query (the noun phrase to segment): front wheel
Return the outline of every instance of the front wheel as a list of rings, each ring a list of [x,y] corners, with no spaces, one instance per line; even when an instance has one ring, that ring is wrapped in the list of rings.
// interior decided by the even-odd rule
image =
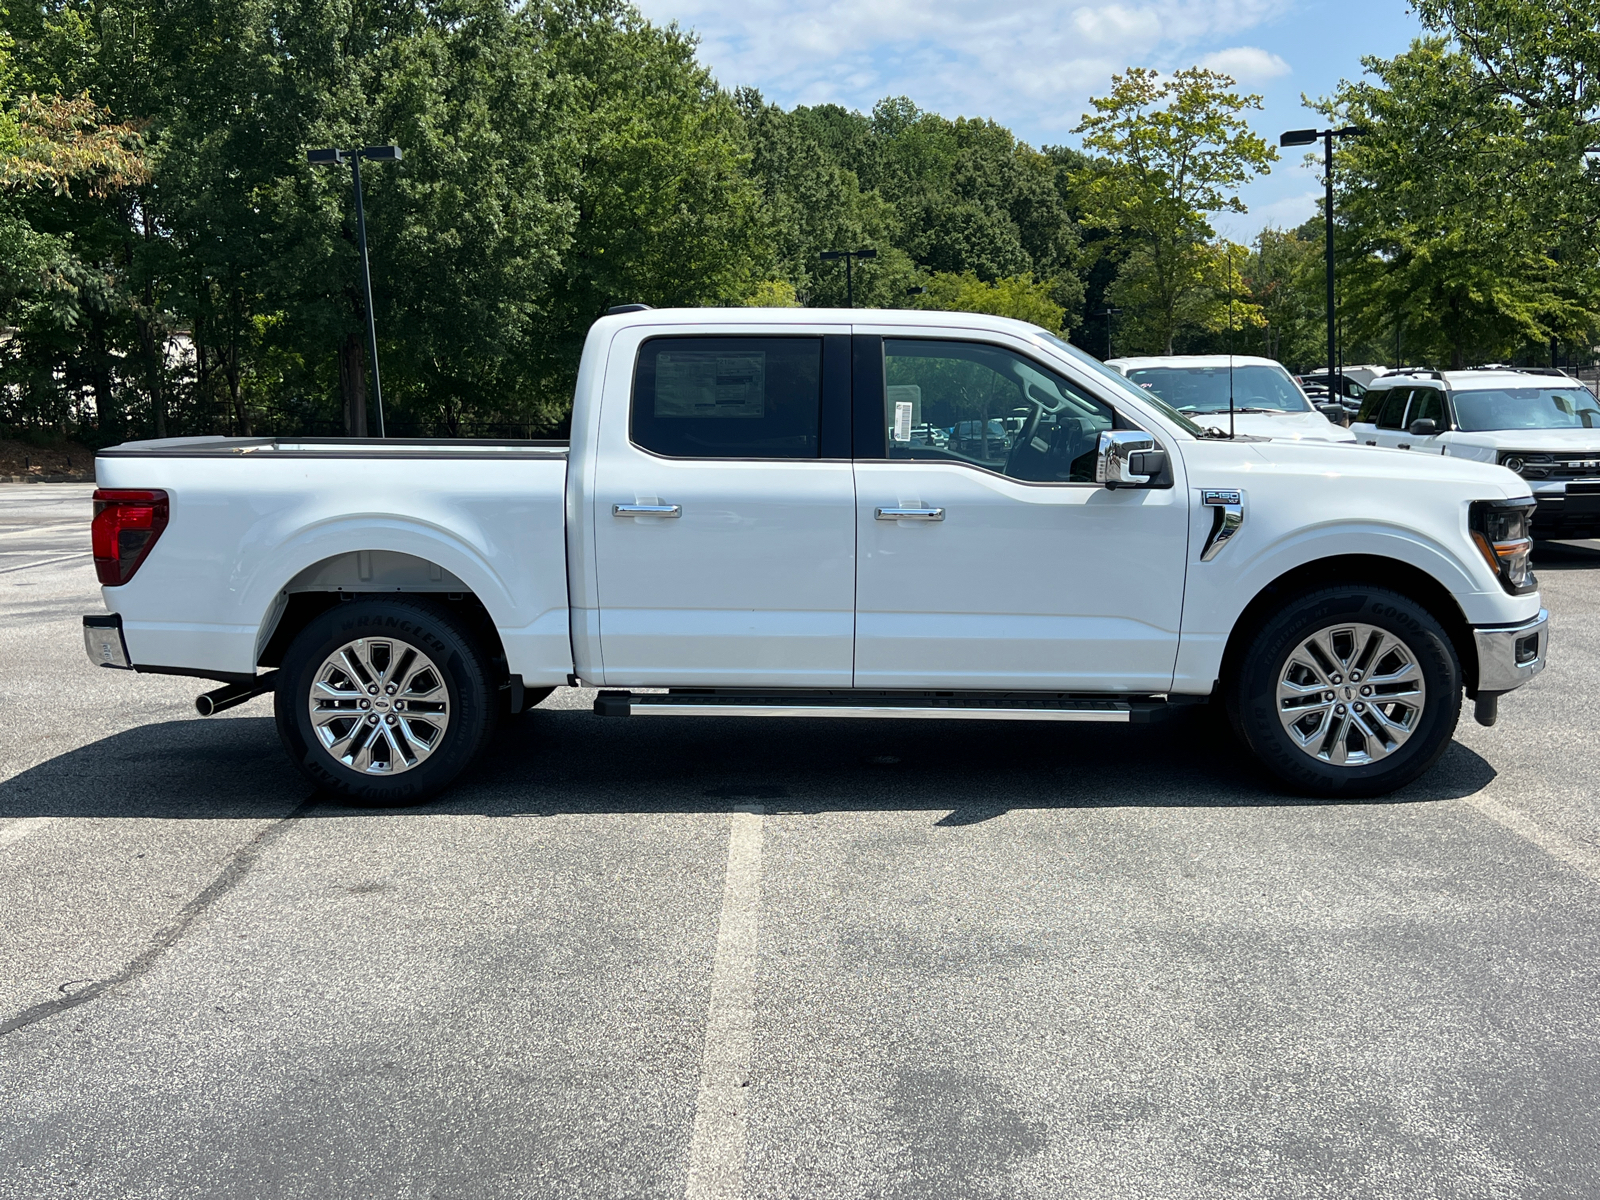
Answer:
[[[1383,795],[1409,783],[1431,768],[1446,749],[1457,725],[1461,703],[1461,670],[1450,640],[1438,621],[1417,602],[1388,589],[1347,586],[1319,590],[1290,601],[1265,623],[1245,653],[1229,697],[1234,726],[1267,769],[1297,790],[1321,796],[1358,798]]]
[[[390,805],[421,802],[441,791],[478,755],[492,731],[498,700],[485,654],[464,627],[427,602],[398,597],[344,602],[315,618],[294,640],[285,655],[275,696],[276,725],[287,752],[313,784],[357,804]]]

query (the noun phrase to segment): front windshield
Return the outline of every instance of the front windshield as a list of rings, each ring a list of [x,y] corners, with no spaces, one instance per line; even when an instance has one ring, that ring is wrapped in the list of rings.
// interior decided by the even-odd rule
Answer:
[[[1229,411],[1230,370],[1227,366],[1138,368],[1128,371],[1128,379],[1159,396],[1180,413],[1211,414]],[[1300,413],[1310,411],[1308,402],[1282,367],[1255,364],[1234,366],[1230,374],[1234,408]]]
[[[1210,436],[1207,431],[1152,392],[1139,388],[1118,372],[1057,336],[1041,328],[1034,327],[1033,333],[1078,363],[1110,381],[1121,391],[1136,394],[1141,401],[1154,407],[1182,430],[1198,438]]]
[[[1456,392],[1454,398],[1459,428],[1469,432],[1532,429],[1600,428],[1600,410],[1593,395],[1582,385],[1575,384],[1569,387],[1502,388]]]

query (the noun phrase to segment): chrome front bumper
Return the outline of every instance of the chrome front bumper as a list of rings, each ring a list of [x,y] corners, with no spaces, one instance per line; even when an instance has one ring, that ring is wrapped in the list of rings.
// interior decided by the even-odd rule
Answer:
[[[1516,626],[1473,629],[1478,658],[1477,692],[1496,694],[1506,692],[1521,686],[1544,668],[1548,646],[1548,612],[1542,608],[1534,619]]]
[[[133,669],[123,636],[120,614],[83,616],[83,631],[86,652],[93,663],[98,666],[122,669]]]

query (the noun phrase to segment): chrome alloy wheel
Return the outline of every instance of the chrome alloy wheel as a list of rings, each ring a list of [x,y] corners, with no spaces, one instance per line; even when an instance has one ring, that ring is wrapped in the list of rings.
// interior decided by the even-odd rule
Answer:
[[[363,774],[396,775],[419,765],[442,743],[450,721],[448,692],[441,672],[425,654],[405,642],[382,637],[352,641],[328,656],[315,673],[308,700],[311,723],[324,749],[344,766]]]
[[[1419,727],[1426,702],[1426,688],[1421,669],[1412,651],[1390,631],[1368,624],[1341,624],[1324,627],[1302,641],[1287,657],[1277,689],[1278,716],[1292,741],[1305,753],[1321,761],[1340,766],[1358,766],[1382,760],[1398,751]]]

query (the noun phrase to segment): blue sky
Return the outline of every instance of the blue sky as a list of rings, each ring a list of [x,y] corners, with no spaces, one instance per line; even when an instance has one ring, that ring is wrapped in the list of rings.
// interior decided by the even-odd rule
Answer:
[[[905,94],[923,108],[944,114],[991,117],[1033,144],[1077,143],[1071,132],[1091,95],[1105,93],[1111,75],[1133,64],[1170,70],[1199,63],[1232,73],[1246,89],[1264,95],[1264,111],[1253,116],[1257,130],[1275,144],[1278,132],[1314,123],[1300,97],[1328,94],[1341,79],[1360,76],[1362,55],[1392,56],[1406,48],[1421,26],[1402,0],[1083,0],[1078,4],[1031,0],[705,0],[642,0],[641,10],[656,23],[674,20],[700,35],[701,56],[724,86],[752,85],[781,105],[832,102],[867,111],[882,96]],[[1320,184],[1292,149],[1268,176],[1251,183],[1241,194],[1251,212],[1217,220],[1218,232],[1246,242],[1264,225],[1292,226],[1314,214]]]

